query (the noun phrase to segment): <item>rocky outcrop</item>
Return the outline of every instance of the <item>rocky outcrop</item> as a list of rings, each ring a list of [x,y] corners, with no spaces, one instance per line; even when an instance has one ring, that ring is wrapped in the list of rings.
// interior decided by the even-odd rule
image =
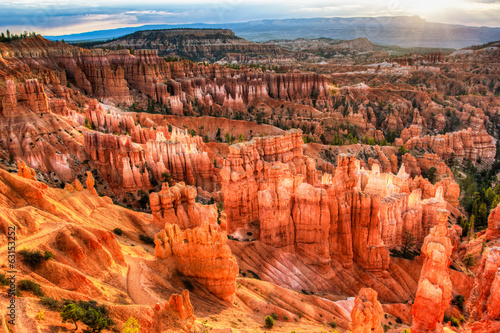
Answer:
[[[137,145],[132,143],[131,138],[126,136],[120,136],[91,132],[84,132],[84,144],[85,150],[90,159],[94,161],[102,176],[112,187],[116,189],[120,188],[126,191],[136,191],[139,189],[148,189],[151,187],[148,169],[145,162],[143,149]]]
[[[292,217],[294,222],[295,232],[295,246],[297,253],[306,259],[306,263],[311,264],[316,266],[324,271],[328,271],[330,267],[330,260],[328,238],[329,238],[330,214],[328,203],[328,195],[325,189],[316,188],[309,184],[303,182],[297,189],[294,194],[294,199],[292,211]]]
[[[269,178],[267,174],[270,166],[274,162],[285,163],[291,176],[301,175],[308,182],[314,185],[317,181],[314,160],[302,155],[302,134],[300,130],[290,130],[283,136],[256,138],[249,142],[234,144],[229,147],[230,152],[221,170],[220,174],[225,195],[224,200],[226,212],[228,219],[228,229],[230,233],[252,221],[257,220],[259,212],[258,197],[259,183]],[[302,182],[297,180],[297,187]]]
[[[154,307],[153,326],[156,332],[167,332],[174,328],[178,329],[185,332],[192,332],[192,330],[195,325],[196,318],[193,313],[194,309],[191,303],[188,290],[183,290],[181,294],[172,294],[169,299],[163,306],[158,302]]]
[[[76,180],[71,184],[76,191],[82,191],[84,188],[80,181],[78,179],[74,179]]]
[[[369,271],[384,271],[390,266],[389,249],[402,247],[404,234],[409,231],[421,245],[430,228],[438,224],[437,210],[446,208],[443,186],[448,189],[448,196],[455,205],[457,200],[453,181],[448,179],[435,186],[420,177],[413,179],[406,173],[403,165],[397,175],[380,172],[379,164],[373,164],[372,170],[364,170],[354,156],[339,155],[334,175],[324,173],[320,182],[315,171],[310,169],[309,159],[302,155],[295,131],[290,131],[283,137],[264,138],[247,143],[230,146],[230,153],[220,173],[223,183],[224,198],[227,216],[228,233],[236,235],[255,221],[259,222],[259,239],[264,243],[296,253],[306,263],[314,266],[322,272],[328,272],[332,259],[338,260],[345,268],[352,268],[354,263]]]
[[[467,304],[467,309],[474,320],[496,321],[500,321],[500,247],[491,247],[493,248],[488,248],[484,251],[477,273],[473,288],[471,291],[469,300]]]
[[[36,174],[35,170],[27,166],[24,161],[17,161],[18,171],[18,173],[17,174],[22,177],[27,179],[36,180]]]
[[[84,147],[91,160],[95,162],[104,179],[106,179],[113,189],[124,189],[128,192],[151,188],[151,180],[155,179],[157,183],[165,180],[165,174],[170,175],[174,180],[196,186],[208,191],[214,190],[217,185],[213,180],[213,166],[208,157],[207,153],[202,151],[203,145],[201,137],[192,137],[184,131],[174,128],[171,134],[167,131],[169,139],[167,140],[162,129],[153,130],[155,139],[149,139],[145,147],[139,144],[134,143],[131,136],[107,134],[95,132],[84,132]],[[131,129],[136,128],[133,124]]]
[[[359,291],[359,295],[355,298],[353,307],[351,313],[351,321],[352,333],[367,333],[371,332],[376,333],[383,333],[384,331],[381,323],[384,313],[381,303],[377,299],[377,292],[369,288],[363,288]]]
[[[167,183],[163,183],[161,192],[156,193],[154,192],[149,195],[151,209],[153,214],[154,223],[162,230],[166,224],[176,224],[182,229],[198,227],[205,223],[216,225],[218,214],[216,205],[202,205],[194,201],[197,195],[196,188],[179,183],[174,186],[170,187]]]
[[[18,108],[22,107],[37,114],[50,112],[50,109],[47,96],[44,91],[43,84],[39,83],[37,79],[29,79],[22,83],[18,84],[16,88],[15,83],[11,80],[6,80],[7,89],[6,94],[2,100],[2,116],[6,117],[10,117],[19,115]]]
[[[496,152],[496,146],[493,138],[485,132],[473,131],[470,127],[469,129],[435,136],[428,136],[412,138],[405,142],[406,149],[421,148],[431,150],[442,158],[447,159],[453,156],[458,159],[463,159],[475,161],[479,158],[486,160],[490,160],[494,159]]]
[[[170,29],[166,30],[152,30],[140,31],[121,37],[116,40],[101,45],[107,48],[116,48],[118,44],[126,48],[130,47],[133,49],[145,49],[153,47],[163,56],[167,55],[178,57],[184,57],[194,60],[203,60],[207,59],[213,62],[223,59],[243,61],[242,60],[255,60],[272,56],[276,57],[286,52],[274,45],[255,43],[235,36],[231,30],[225,29]]]
[[[87,175],[86,182],[86,186],[89,191],[91,191],[92,194],[97,195],[97,193],[94,187],[95,185],[95,180],[91,172],[87,171],[86,174]]]
[[[500,238],[500,205],[497,206],[497,207],[492,210],[491,211],[488,220],[488,228],[486,232],[485,238],[488,240],[497,239],[495,238]]]
[[[212,225],[204,222],[201,226],[191,229],[181,230],[179,226],[175,224],[166,224],[165,229],[155,236],[155,258],[173,260],[178,271],[185,276],[193,278],[208,289],[212,293],[219,298],[232,303],[235,295],[236,285],[235,279],[239,272],[236,260],[226,242],[227,238],[226,232],[221,230],[217,225]]]
[[[447,223],[449,212],[445,210],[438,210],[438,214],[439,224],[430,230],[430,234],[426,237],[423,245],[421,251],[425,259],[418,285],[415,301],[412,310],[413,315],[412,332],[443,332],[442,323],[445,311],[450,304],[452,297],[452,287],[448,269],[453,248],[451,241],[448,237]]]

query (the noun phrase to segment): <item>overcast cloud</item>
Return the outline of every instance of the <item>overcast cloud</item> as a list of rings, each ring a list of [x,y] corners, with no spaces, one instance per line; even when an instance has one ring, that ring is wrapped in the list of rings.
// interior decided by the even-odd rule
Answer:
[[[305,1],[289,0],[263,1],[223,0],[219,1],[187,0],[174,2],[159,0],[129,1],[110,0],[105,2],[92,0],[83,5],[73,0],[49,0],[35,1],[31,0],[9,1],[0,1],[0,30],[10,29],[12,32],[33,31],[47,35],[57,35],[151,24],[219,23],[241,22],[264,19],[300,18],[343,16],[349,17],[358,16],[377,16],[418,15],[428,21],[479,26],[500,27],[500,0],[386,0],[382,1],[352,0],[323,1],[319,0]]]

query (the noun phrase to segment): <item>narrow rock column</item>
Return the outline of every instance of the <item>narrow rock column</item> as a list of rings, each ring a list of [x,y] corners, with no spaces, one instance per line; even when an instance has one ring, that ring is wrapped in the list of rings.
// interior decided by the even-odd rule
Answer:
[[[438,218],[438,225],[431,228],[430,233],[425,239],[421,251],[425,258],[421,273],[416,295],[415,302],[412,309],[413,318],[412,333],[419,333],[430,332],[434,333],[443,332],[442,322],[444,317],[444,313],[450,304],[452,297],[452,285],[448,269],[453,248],[452,242],[448,236],[447,222],[449,213],[448,211],[439,209],[437,212]]]

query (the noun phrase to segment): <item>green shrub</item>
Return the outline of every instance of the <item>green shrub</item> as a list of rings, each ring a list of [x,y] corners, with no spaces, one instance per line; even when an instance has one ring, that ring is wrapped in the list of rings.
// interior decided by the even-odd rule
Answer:
[[[44,260],[47,261],[53,259],[54,255],[49,251],[45,251],[44,254]]]
[[[32,280],[31,280],[23,279],[25,280],[20,280],[18,283],[18,289],[21,291],[26,291],[31,292],[35,295],[40,297],[44,296],[44,294],[39,284]]]
[[[460,295],[458,295],[452,300],[452,304],[457,306],[460,310],[463,310],[463,307],[465,300],[464,296]]]
[[[121,236],[123,233],[122,229],[118,228],[114,228],[116,229],[113,229],[113,231],[116,235]]]
[[[81,300],[76,302],[71,300],[65,300],[65,304],[63,309],[60,313],[61,318],[63,323],[68,322],[75,324],[75,329],[78,330],[78,322],[81,322],[88,327],[84,332],[96,333],[109,328],[115,324],[113,320],[109,316],[109,311],[105,305],[98,305],[98,303],[92,300],[88,301],[83,301]]]
[[[133,317],[130,317],[124,325],[123,325],[121,333],[139,333],[141,328],[139,323],[137,319]]]
[[[443,319],[443,322],[446,323],[450,322],[451,321],[451,317],[447,315],[445,315]]]
[[[53,259],[53,254],[49,251],[45,251],[42,255],[42,252],[38,250],[23,249],[18,252],[22,257],[22,261],[33,268],[37,268],[46,261]]]
[[[329,324],[332,328],[336,328],[337,327],[337,323],[334,321],[330,322]]]
[[[396,323],[401,324],[403,323],[402,319],[399,317],[396,318]]]
[[[10,282],[6,277],[5,273],[0,273],[0,285],[3,286],[7,286],[11,283]]]
[[[23,249],[18,252],[22,256],[21,260],[28,265],[34,268],[39,267],[44,261],[44,255],[40,252],[42,251],[36,250]]]
[[[460,326],[460,322],[459,319],[455,318],[456,317],[451,317],[451,325],[455,327],[459,327]]]
[[[278,315],[277,314],[273,312],[271,315],[271,316],[274,320],[278,320]]]
[[[275,323],[274,320],[271,316],[267,316],[265,319],[265,323],[266,327],[271,329],[271,327],[272,329]]]
[[[63,311],[61,310],[65,307],[64,306],[63,302],[51,297],[43,297],[40,299],[40,303],[48,308],[53,311]]]
[[[154,244],[154,239],[146,235],[139,235],[139,239],[145,243],[149,245],[154,245],[155,243]]]
[[[398,154],[401,156],[406,155],[404,154],[408,153],[408,151],[404,145],[402,146],[400,146],[398,150]]]

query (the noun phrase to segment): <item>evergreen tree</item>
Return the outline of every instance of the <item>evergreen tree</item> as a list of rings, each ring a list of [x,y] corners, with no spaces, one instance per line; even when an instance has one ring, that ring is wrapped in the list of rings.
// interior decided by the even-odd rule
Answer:
[[[491,206],[493,201],[495,197],[495,193],[490,186],[486,191],[485,194],[485,198],[488,206]]]
[[[487,203],[482,202],[480,206],[478,212],[478,214],[476,218],[477,220],[476,222],[477,226],[482,227],[488,226],[487,225],[488,214],[488,210],[486,204]]]
[[[475,221],[475,215],[471,215],[471,216],[468,222],[469,229],[468,236],[468,240],[470,240],[470,235],[474,233]]]
[[[491,205],[491,209],[493,209],[497,207],[497,206],[500,202],[500,196],[498,195],[496,195],[493,200],[492,204]]]
[[[475,265],[475,260],[472,254],[470,253],[466,255],[463,260],[463,263],[467,270],[471,267]]]

